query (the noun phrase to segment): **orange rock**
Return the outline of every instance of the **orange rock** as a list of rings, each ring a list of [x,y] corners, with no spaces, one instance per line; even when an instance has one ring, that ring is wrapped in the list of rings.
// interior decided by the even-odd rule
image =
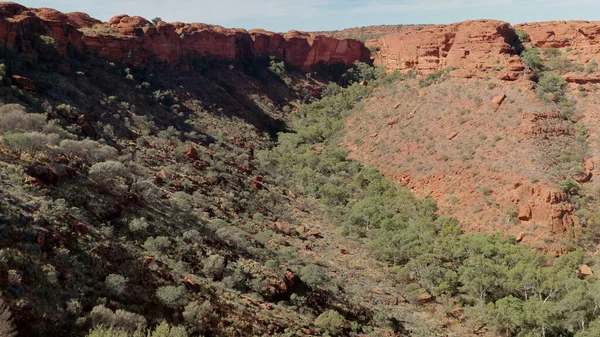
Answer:
[[[580,64],[585,64],[596,57],[600,52],[600,44],[597,43],[600,36],[600,22],[596,21],[549,21],[547,22],[538,22],[515,25],[515,29],[520,29],[525,31],[529,35],[529,39],[534,46],[542,48],[572,48],[572,52],[569,53],[568,58]],[[577,82],[572,76],[569,81]]]
[[[521,232],[517,235],[516,240],[517,242],[521,242],[523,239],[525,235],[525,233],[523,232]]]
[[[400,107],[401,103],[398,103],[394,105],[394,109],[396,109],[396,110]]]
[[[518,215],[518,219],[522,221],[529,221],[532,217],[532,211],[531,206],[527,205],[522,205],[519,209]]]
[[[18,75],[12,75],[11,78],[12,78],[15,85],[19,88],[29,91],[36,91],[37,87],[34,82],[30,79],[26,77]]]
[[[187,158],[194,160],[198,160],[199,159],[198,155],[199,156],[198,152],[193,146],[189,145],[187,146],[186,146],[184,154]]]
[[[316,230],[310,230],[306,233],[306,237],[314,236],[315,237],[322,237],[320,232]]]
[[[469,78],[476,77],[485,78],[500,71],[504,72],[502,79],[515,80],[525,68],[524,64],[509,43],[517,37],[508,23],[494,20],[479,20],[462,22],[449,25],[438,25],[425,27],[421,29],[410,29],[393,34],[384,35],[377,40],[376,46],[379,51],[375,56],[375,65],[382,65],[390,72],[396,70],[404,71],[413,70],[425,74],[451,67],[457,70],[452,76]]]
[[[590,267],[586,264],[584,264],[580,266],[580,275],[584,277],[589,276],[594,274]]]
[[[288,190],[288,192],[289,196],[293,199],[296,199],[297,197],[296,193],[292,192],[294,191]]]
[[[299,234],[304,234],[306,231],[306,227],[303,225],[296,227],[296,232]]]
[[[291,231],[289,225],[285,223],[280,222],[276,222],[275,225],[275,226],[279,232],[284,234],[289,235]]]
[[[188,66],[181,61],[190,57],[203,57],[209,55],[216,58],[231,61],[239,60],[254,61],[257,57],[276,56],[304,70],[309,70],[320,62],[329,65],[338,63],[351,64],[357,61],[371,63],[370,51],[360,41],[292,31],[284,35],[260,30],[248,31],[241,29],[231,29],[199,23],[184,24],[159,22],[156,26],[146,19],[138,16],[118,15],[105,24],[82,13],[65,14],[52,9],[30,9],[14,3],[0,3],[0,42],[21,52],[32,52],[36,45],[35,41],[41,34],[51,37],[56,41],[59,52],[65,55],[69,46],[82,51],[85,47],[110,61],[149,66],[156,64],[172,66]],[[100,30],[77,30],[81,28],[88,28],[97,26]],[[106,33],[114,29],[118,34]]]
[[[400,117],[398,116],[392,119],[388,120],[387,123],[388,126],[392,126],[398,123],[400,119]]]
[[[505,99],[506,98],[506,94],[503,93],[499,95],[494,97],[492,100],[492,103],[499,106],[499,104],[500,106]]]

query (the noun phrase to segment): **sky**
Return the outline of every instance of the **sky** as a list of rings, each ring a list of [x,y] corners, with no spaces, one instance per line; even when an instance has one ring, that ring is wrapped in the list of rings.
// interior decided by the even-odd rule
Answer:
[[[139,15],[149,19],[160,16],[164,21],[201,22],[232,28],[261,28],[272,31],[283,32],[293,29],[307,31],[332,30],[362,26],[390,24],[425,24],[448,23],[474,19],[495,19],[507,21],[513,24],[527,22],[557,20],[600,20],[600,1],[595,0],[389,0],[199,0],[12,0],[29,7],[49,7],[65,12],[80,11],[106,22],[113,16],[118,14]]]

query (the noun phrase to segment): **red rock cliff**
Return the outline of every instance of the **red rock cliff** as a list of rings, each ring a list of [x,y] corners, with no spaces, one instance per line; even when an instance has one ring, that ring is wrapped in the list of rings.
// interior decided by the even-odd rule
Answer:
[[[527,33],[528,37],[526,42],[531,42],[535,47],[544,48],[570,48],[570,52],[565,56],[572,60],[584,64],[595,58],[597,62],[600,61],[599,53],[600,55],[600,21],[551,21],[549,22],[540,22],[521,24],[514,26],[518,30],[523,30]]]
[[[310,34],[292,31],[284,35],[260,30],[247,31],[242,29],[230,29],[198,23],[187,24],[159,22],[156,26],[142,17],[120,15],[111,19],[107,25],[82,13],[74,13],[64,14],[52,9],[29,9],[16,3],[0,3],[0,43],[24,52],[33,52],[35,40],[40,36],[45,35],[54,38],[60,51],[64,53],[69,45],[78,49],[88,49],[111,61],[142,65],[161,64],[175,66],[190,58],[209,56],[225,60],[246,60],[264,56],[276,56],[307,71],[319,62],[330,64],[341,62],[348,64],[358,61],[370,62],[370,52],[361,42],[349,39],[337,39],[330,36]]]
[[[414,29],[380,37],[375,45],[379,51],[375,57],[375,65],[384,65],[389,71],[398,70],[405,71],[413,69],[425,74],[450,67],[455,68],[453,75],[460,77],[479,77],[486,78],[492,76],[508,80],[513,80],[520,76],[525,67],[511,45],[516,38],[515,33],[507,22],[489,20],[468,21],[447,25],[428,26],[418,30]]]

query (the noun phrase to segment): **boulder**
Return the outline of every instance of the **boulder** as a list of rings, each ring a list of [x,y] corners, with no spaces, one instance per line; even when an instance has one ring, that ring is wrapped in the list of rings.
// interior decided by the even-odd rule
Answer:
[[[506,99],[506,94],[503,93],[499,95],[494,97],[492,100],[492,104],[499,106],[503,103],[502,102]]]
[[[198,152],[195,147],[194,147],[190,145],[186,146],[184,154],[187,158],[194,160],[198,160],[199,159],[199,155]]]
[[[594,274],[590,267],[586,264],[584,264],[580,266],[579,271],[580,275],[583,277],[589,276]]]
[[[518,219],[522,221],[529,221],[532,217],[532,210],[530,206],[531,205],[522,205],[519,209],[518,215]]]

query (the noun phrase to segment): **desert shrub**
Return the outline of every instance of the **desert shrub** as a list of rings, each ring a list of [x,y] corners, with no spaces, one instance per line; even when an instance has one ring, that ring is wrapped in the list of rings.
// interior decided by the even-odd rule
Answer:
[[[162,236],[159,236],[155,237],[150,237],[145,241],[143,246],[147,250],[151,252],[158,252],[163,253],[167,251],[167,250],[171,245],[171,243],[168,237]]]
[[[430,86],[431,85],[441,82],[447,75],[449,71],[449,69],[442,69],[429,74],[423,79],[419,81],[419,85],[421,88]]]
[[[163,304],[168,307],[174,308],[178,308],[185,305],[186,300],[184,297],[184,292],[185,288],[181,286],[161,286],[156,291],[156,296],[160,301]]]
[[[286,85],[290,86],[292,83],[292,79],[288,76],[286,68],[284,61],[279,61],[275,59],[271,59],[270,64],[268,68],[271,72],[281,79]]]
[[[322,91],[322,95],[323,97],[330,96],[334,96],[341,92],[341,88],[342,89],[338,84],[334,82],[330,82]]]
[[[114,312],[102,305],[99,305],[94,307],[87,317],[93,327],[97,327],[102,326],[102,327],[119,329],[128,332],[137,332],[142,331],[146,328],[147,322],[143,316],[120,309]]]
[[[190,302],[188,305],[186,305],[182,314],[184,319],[187,324],[197,330],[201,330],[205,327],[204,319],[209,316],[212,312],[212,304],[207,300],[201,304],[197,301]]]
[[[531,71],[537,76],[544,70],[543,62],[538,50],[534,48],[528,48],[530,49],[525,49],[521,55],[522,60]]]
[[[184,327],[178,326],[172,326],[163,321],[152,330],[144,331],[138,331],[134,333],[118,328],[101,326],[91,329],[85,337],[141,337],[145,336],[150,337],[188,337],[188,334]]]
[[[144,217],[137,219],[132,219],[134,220],[130,221],[128,227],[131,232],[138,233],[146,233],[149,226],[149,224]]]
[[[591,60],[585,67],[584,71],[588,74],[591,74],[596,72],[598,68],[598,64],[595,60]]]
[[[122,275],[114,274],[109,274],[105,279],[104,283],[106,288],[113,294],[117,295],[121,295],[125,292],[127,285],[127,278],[123,277]]]
[[[92,329],[87,333],[86,337],[132,337],[132,334],[131,334],[126,331],[118,329],[112,328],[108,328],[101,326],[100,327],[96,327]]]
[[[381,78],[385,76],[385,67],[379,67],[375,68],[363,62],[357,61],[352,64],[352,65],[346,72],[342,77],[342,78],[346,83],[351,84],[356,82],[367,81],[372,81]]]
[[[47,123],[46,120],[47,119],[46,115],[29,113],[26,112],[24,107],[16,104],[7,104],[0,107],[0,134],[25,132],[38,131],[42,131]]]
[[[60,142],[58,151],[71,160],[79,160],[91,164],[116,159],[118,155],[118,151],[114,148],[89,139],[86,139],[81,141],[66,139]]]
[[[181,326],[170,326],[167,322],[163,321],[157,326],[156,326],[154,330],[148,333],[148,337],[188,337],[188,334],[185,328]]]
[[[55,134],[46,134],[35,131],[34,132],[18,133],[9,133],[4,135],[3,142],[7,149],[19,155],[22,153],[26,153],[32,156],[36,156],[38,153],[49,150],[49,146],[58,144],[59,136]]]
[[[343,331],[347,324],[345,318],[335,310],[327,310],[318,316],[315,321],[315,325],[318,327],[321,332],[326,332],[332,335],[340,335]]]
[[[13,323],[12,314],[9,307],[4,301],[0,299],[0,336],[5,337],[13,337],[17,336],[17,332]]]
[[[529,37],[528,33],[525,30],[519,29],[515,31],[516,34],[521,41],[524,41],[528,39]]]
[[[299,276],[302,281],[312,288],[319,286],[325,283],[326,279],[325,278],[325,271],[321,267],[314,265],[308,265],[301,268],[299,272]]]
[[[546,49],[545,52],[547,59],[544,65],[550,70],[560,72],[558,73],[563,73],[570,70],[578,70],[576,66],[568,59],[563,56],[561,51],[557,49]]]
[[[164,191],[153,183],[151,180],[137,180],[132,183],[130,187],[130,192],[138,197],[140,201],[145,202],[151,204],[155,204],[159,203],[161,199],[164,194]]]
[[[97,163],[91,166],[88,173],[90,179],[98,184],[105,186],[110,187],[121,181],[123,181],[127,178],[128,174],[127,170],[124,164],[120,162],[111,160],[109,161]]]
[[[212,255],[205,259],[203,266],[203,270],[204,274],[210,277],[215,278],[220,278],[222,275],[225,268],[226,262],[225,258],[219,255]]]
[[[564,99],[565,90],[566,86],[566,81],[561,76],[554,72],[549,71],[545,71],[540,75],[537,88],[537,95],[543,98],[554,102],[558,102]]]
[[[64,221],[64,214],[68,214],[70,210],[65,199],[50,199],[48,200],[43,200],[40,205],[34,216],[35,221],[42,221],[47,222],[51,224],[58,224]]]

